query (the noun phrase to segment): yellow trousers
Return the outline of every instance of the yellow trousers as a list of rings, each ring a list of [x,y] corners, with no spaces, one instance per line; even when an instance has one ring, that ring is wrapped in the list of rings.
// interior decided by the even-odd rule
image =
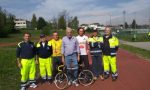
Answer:
[[[28,80],[28,79],[32,81],[35,80],[36,67],[35,63],[35,59],[33,58],[31,59],[21,59],[22,68],[21,69],[21,82],[27,82]]]
[[[46,76],[48,76],[48,79],[51,79],[52,75],[52,58],[50,57],[48,58],[39,58],[39,62],[40,74],[43,79],[46,79]]]
[[[116,58],[116,56],[111,56],[103,55],[103,62],[104,68],[104,72],[107,72],[108,71],[109,73],[110,69],[111,67],[111,72],[114,73],[118,72],[117,71]]]

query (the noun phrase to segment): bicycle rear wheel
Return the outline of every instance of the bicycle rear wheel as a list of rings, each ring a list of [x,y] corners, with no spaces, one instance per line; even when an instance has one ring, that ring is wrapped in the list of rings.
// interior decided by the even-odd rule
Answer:
[[[67,87],[68,83],[68,78],[66,74],[62,72],[58,73],[55,77],[55,81],[54,82],[55,84],[58,89],[65,89]]]
[[[80,72],[78,78],[79,83],[84,86],[87,86],[93,83],[94,82],[94,78],[93,80],[94,77],[93,73],[89,70],[84,70]]]

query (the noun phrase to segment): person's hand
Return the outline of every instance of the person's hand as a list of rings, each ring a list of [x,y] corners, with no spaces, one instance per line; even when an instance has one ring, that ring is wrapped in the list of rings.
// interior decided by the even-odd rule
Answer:
[[[87,50],[87,54],[91,53],[90,52],[90,50]]]
[[[78,63],[80,60],[80,55],[78,55]]]
[[[39,62],[36,58],[36,64],[39,64]]]
[[[62,62],[65,66],[65,61],[63,56],[62,58]]]
[[[21,68],[22,68],[22,66],[20,62],[18,62],[18,67]]]

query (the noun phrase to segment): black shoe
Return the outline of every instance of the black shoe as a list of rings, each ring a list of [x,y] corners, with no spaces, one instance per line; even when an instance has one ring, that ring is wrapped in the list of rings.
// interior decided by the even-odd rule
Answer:
[[[108,73],[107,75],[106,73],[104,76],[104,79],[108,79],[109,77]]]
[[[112,81],[116,81],[117,80],[117,76],[113,76],[115,77],[112,77]]]

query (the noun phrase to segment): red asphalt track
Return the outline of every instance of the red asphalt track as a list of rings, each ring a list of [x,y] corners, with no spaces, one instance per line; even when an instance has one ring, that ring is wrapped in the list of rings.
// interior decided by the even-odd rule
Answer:
[[[117,81],[113,82],[112,82],[111,78],[108,79],[103,81],[99,80],[98,80],[91,85],[86,87],[79,85],[81,86],[77,87],[72,86],[66,89],[69,90],[101,90],[150,90],[150,61],[147,61],[133,54],[128,52],[128,51],[121,49],[120,49],[117,56],[117,60],[119,76]],[[37,88],[33,89],[29,88],[28,90],[58,90],[55,86],[54,84],[50,85],[48,83],[41,85],[40,83]]]

